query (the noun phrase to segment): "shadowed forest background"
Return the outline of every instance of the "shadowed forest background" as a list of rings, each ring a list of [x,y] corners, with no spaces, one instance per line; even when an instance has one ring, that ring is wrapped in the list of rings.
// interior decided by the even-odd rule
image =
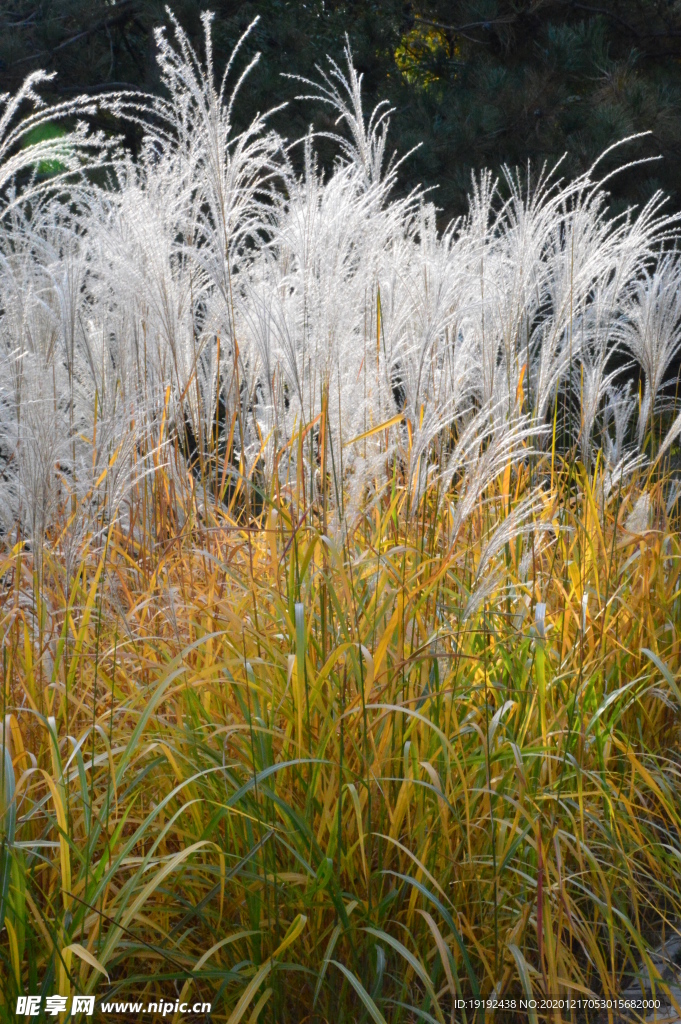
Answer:
[[[616,176],[611,185],[615,210],[646,201],[658,187],[668,194],[675,210],[681,205],[681,4],[676,0],[489,0],[404,3],[399,0],[335,2],[331,0],[217,0],[209,5],[181,0],[170,5],[195,45],[200,45],[200,12],[208,5],[214,12],[215,67],[221,68],[244,29],[257,14],[262,19],[245,44],[247,54],[259,51],[264,55],[234,111],[238,127],[247,125],[255,113],[292,100],[271,122],[289,140],[305,134],[310,107],[294,101],[300,85],[281,76],[291,71],[308,78],[326,54],[340,60],[347,31],[358,71],[363,73],[365,109],[386,97],[395,108],[389,141],[401,157],[418,144],[419,148],[400,168],[400,187],[406,192],[419,183],[436,188],[431,195],[444,221],[466,210],[472,171],[483,167],[553,164],[566,153],[564,173],[567,178],[585,171],[605,148],[629,135],[647,130],[651,134],[612,156],[612,166],[651,155],[663,158]],[[51,99],[124,87],[158,89],[152,28],[165,20],[164,3],[142,0],[7,0],[0,7],[0,88],[13,93],[29,71],[39,68],[57,71]],[[319,108],[314,128],[330,130],[333,120]],[[128,128],[130,146],[135,147],[134,131]]]

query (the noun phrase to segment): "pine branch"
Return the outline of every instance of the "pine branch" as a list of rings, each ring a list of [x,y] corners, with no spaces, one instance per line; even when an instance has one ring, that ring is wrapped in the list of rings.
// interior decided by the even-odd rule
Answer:
[[[23,63],[39,60],[46,56],[51,56],[81,40],[88,38],[97,32],[124,25],[132,16],[133,0],[122,0],[116,15],[96,23],[85,30],[70,37],[55,47],[41,52],[20,58],[13,62],[11,66],[16,66]]]

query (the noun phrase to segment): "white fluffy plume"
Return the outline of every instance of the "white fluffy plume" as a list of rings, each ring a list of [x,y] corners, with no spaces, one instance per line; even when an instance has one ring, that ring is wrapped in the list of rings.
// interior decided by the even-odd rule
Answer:
[[[205,61],[198,56],[171,15],[173,42],[159,29],[157,42],[165,99],[119,94],[103,101],[114,111],[143,125],[144,140],[136,162],[78,126],[70,135],[21,149],[31,127],[90,110],[85,98],[20,120],[20,105],[35,98],[40,75],[31,77],[0,115],[0,504],[3,528],[41,537],[72,498],[119,508],[126,486],[140,473],[141,436],[160,437],[162,420],[184,467],[212,480],[298,472],[317,487],[319,427],[302,446],[290,443],[300,429],[326,412],[327,463],[336,474],[336,493],[355,503],[389,480],[397,460],[416,489],[432,479],[463,480],[455,525],[459,528],[493,475],[542,440],[557,401],[565,413],[561,441],[587,461],[597,441],[614,467],[640,443],[681,343],[681,262],[670,246],[674,226],[656,195],[641,212],[609,218],[606,194],[592,172],[566,185],[554,170],[531,185],[509,171],[501,187],[484,173],[472,184],[469,215],[438,232],[435,210],[422,194],[392,198],[397,166],[387,160],[388,111],[383,105],[364,118],[360,85],[349,50],[345,70],[332,63],[316,83],[304,82],[309,99],[326,104],[337,116],[338,158],[327,174],[318,167],[312,133],[302,143],[300,166],[261,115],[242,133],[234,133],[232,111],[241,81],[234,58],[218,83],[214,78],[209,15],[205,15]],[[634,398],[617,386],[610,359],[618,348],[627,350],[642,368],[646,384],[637,427]],[[93,163],[107,163],[110,182],[105,188],[82,170]],[[59,166],[47,181],[35,169],[48,160]]]

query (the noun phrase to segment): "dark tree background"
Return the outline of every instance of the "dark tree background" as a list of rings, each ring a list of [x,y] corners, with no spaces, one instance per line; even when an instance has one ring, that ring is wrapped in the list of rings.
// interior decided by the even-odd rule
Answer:
[[[347,31],[358,69],[364,73],[366,108],[386,97],[396,109],[392,119],[391,142],[400,155],[420,141],[422,146],[402,167],[401,188],[408,189],[418,182],[438,188],[432,195],[446,217],[464,211],[472,171],[484,166],[552,164],[565,153],[564,174],[582,171],[609,145],[635,132],[651,131],[647,139],[631,143],[610,158],[607,167],[648,156],[662,156],[660,161],[630,169],[612,180],[613,207],[642,202],[658,187],[669,193],[674,208],[681,208],[681,0],[424,0],[407,4],[398,0],[208,0],[204,3],[177,0],[170,6],[199,48],[201,44],[200,13],[207,7],[213,10],[216,65],[220,69],[236,40],[257,13],[261,19],[246,47],[247,55],[259,49],[263,58],[243,90],[236,114],[243,124],[256,112],[290,99],[287,109],[275,116],[274,125],[290,139],[304,133],[312,116],[317,128],[329,128],[325,113],[294,100],[299,87],[281,76],[286,71],[314,77],[314,66],[329,54],[340,61]],[[13,91],[28,72],[41,67],[59,72],[51,87],[55,98],[117,86],[157,89],[152,28],[167,20],[164,5],[156,0],[0,0],[0,90]]]

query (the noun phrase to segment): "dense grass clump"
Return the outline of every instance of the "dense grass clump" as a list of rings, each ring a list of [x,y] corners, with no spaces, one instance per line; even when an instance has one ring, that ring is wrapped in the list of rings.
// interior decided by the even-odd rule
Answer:
[[[188,503],[182,528],[162,470],[135,498],[157,514],[154,535],[111,524],[101,545],[71,561],[57,536],[44,557],[39,589],[31,557],[17,545],[3,563],[5,758],[4,925],[5,1017],[11,1019],[15,994],[42,986],[146,1000],[169,989],[213,1002],[216,1020],[452,1020],[454,997],[621,993],[636,975],[656,977],[647,952],[675,933],[681,906],[679,855],[679,536],[665,510],[662,486],[643,479],[604,497],[603,470],[547,463],[545,491],[533,509],[532,542],[485,543],[492,521],[510,530],[531,481],[530,464],[498,474],[469,518],[464,536],[452,536],[454,491],[445,506],[431,489],[410,518],[405,512],[412,493],[400,481],[336,543],[323,532],[324,508],[305,509],[283,493],[273,494],[267,514],[253,526],[197,517]],[[475,593],[484,561],[492,562],[491,583]]]
[[[596,167],[569,185],[551,174],[531,183],[509,174],[504,195],[486,175],[474,185],[469,216],[438,235],[433,209],[420,194],[393,201],[394,167],[385,165],[386,112],[362,113],[360,80],[350,62],[305,85],[345,123],[335,170],[325,179],[317,170],[312,136],[303,141],[303,174],[263,118],[233,139],[225,83],[214,85],[208,18],[204,67],[176,25],[176,48],[157,35],[166,98],[110,96],[108,109],[141,125],[145,140],[137,162],[82,126],[20,149],[27,132],[90,108],[80,101],[17,121],[37,79],[4,106],[0,222],[0,479],[3,681],[0,780],[0,947],[3,1019],[12,1020],[17,996],[32,992],[211,1002],[216,1021],[409,1021],[482,1020],[475,999],[616,996],[632,986],[678,1001],[680,988],[662,959],[681,921],[681,847],[679,838],[680,570],[675,443],[681,427],[670,376],[681,346],[681,265],[662,197],[613,221]]]

